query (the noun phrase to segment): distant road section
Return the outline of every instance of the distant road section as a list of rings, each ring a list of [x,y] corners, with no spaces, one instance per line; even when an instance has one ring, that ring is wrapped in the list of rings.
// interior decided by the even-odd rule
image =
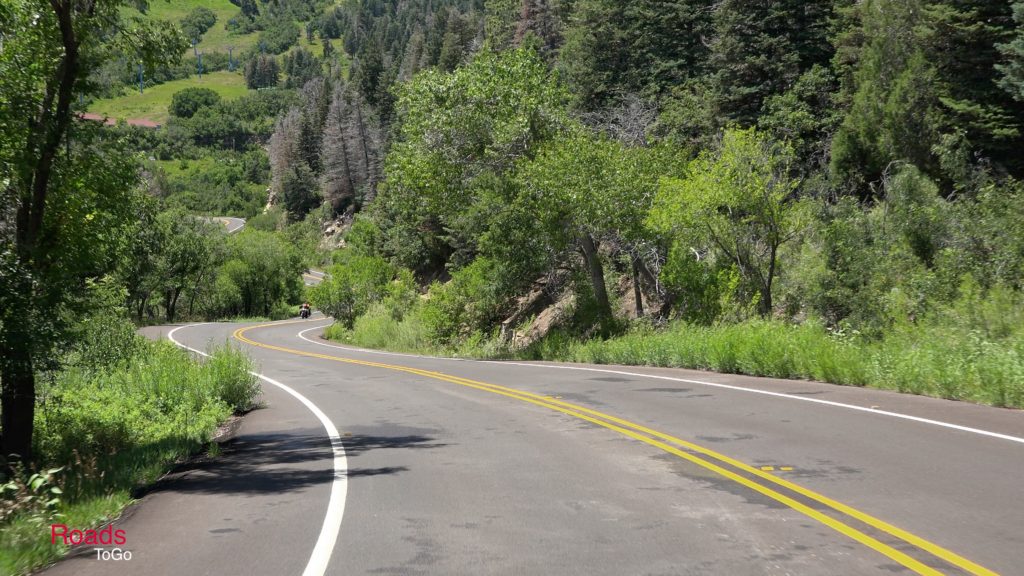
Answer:
[[[303,274],[304,283],[308,286],[313,286],[317,285],[322,282],[325,277],[325,273],[322,271],[311,269],[307,269]]]
[[[218,217],[196,216],[201,220],[208,221],[212,223],[216,223],[224,226],[225,230],[228,234],[235,233],[244,227],[246,220],[242,218],[228,217]]]
[[[246,224],[246,220],[241,218],[227,217],[218,217],[214,219],[225,226],[226,230],[229,234],[239,231]]]

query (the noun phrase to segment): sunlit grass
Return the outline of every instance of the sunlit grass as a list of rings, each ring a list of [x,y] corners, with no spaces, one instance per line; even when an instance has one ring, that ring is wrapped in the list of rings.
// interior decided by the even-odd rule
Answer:
[[[146,119],[162,124],[166,122],[169,116],[168,110],[173,94],[188,87],[205,87],[216,91],[225,101],[244,96],[248,90],[241,72],[218,71],[211,73],[173,81],[146,88],[143,94],[133,91],[116,98],[99,100],[88,107],[90,112],[116,119]]]

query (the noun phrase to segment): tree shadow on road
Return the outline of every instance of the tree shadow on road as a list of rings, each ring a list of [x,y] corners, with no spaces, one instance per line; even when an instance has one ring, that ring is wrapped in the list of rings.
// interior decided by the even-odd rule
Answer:
[[[136,497],[151,493],[166,492],[214,494],[246,493],[253,494],[283,493],[332,482],[336,477],[329,440],[321,433],[307,433],[298,430],[297,433],[244,435],[220,444],[221,452],[217,457],[199,457],[178,466],[157,483],[136,491]],[[356,435],[341,439],[348,459],[353,458],[372,450],[387,449],[420,449],[445,447],[444,443],[436,443],[432,437],[420,435],[386,436],[370,435]],[[351,479],[396,474],[409,470],[407,466],[387,466],[376,468],[349,468],[344,476]]]

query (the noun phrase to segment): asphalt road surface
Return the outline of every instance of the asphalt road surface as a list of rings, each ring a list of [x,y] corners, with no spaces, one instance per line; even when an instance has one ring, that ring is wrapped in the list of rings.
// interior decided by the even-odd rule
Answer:
[[[262,325],[209,324],[176,328],[173,339],[198,350],[229,341],[242,346],[275,384],[264,382],[266,408],[249,414],[219,459],[186,467],[157,487],[117,526],[126,530],[132,561],[101,561],[91,553],[60,563],[47,574],[311,574],[723,575],[1024,574],[1024,413],[961,403],[813,383],[730,376],[682,370],[467,361],[384,354],[341,348],[318,338],[323,319]]]
[[[238,231],[245,226],[246,220],[244,219],[232,217],[219,217],[214,219],[224,224],[227,233],[233,233]]]

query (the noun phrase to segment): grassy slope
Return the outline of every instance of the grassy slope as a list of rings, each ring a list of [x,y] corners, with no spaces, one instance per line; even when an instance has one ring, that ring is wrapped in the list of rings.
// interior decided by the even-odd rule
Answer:
[[[219,93],[223,99],[228,100],[243,96],[247,91],[243,76],[237,72],[219,71],[208,74],[204,74],[202,78],[194,77],[173,81],[148,88],[142,95],[135,91],[116,98],[98,101],[89,107],[89,111],[120,119],[139,118],[151,120],[162,123],[168,119],[168,107],[174,93],[188,87],[204,87],[212,89]]]
[[[217,18],[217,22],[205,33],[199,45],[200,50],[206,52],[218,51],[227,52],[229,46],[233,46],[238,51],[255,44],[258,33],[240,35],[228,32],[224,27],[227,22],[239,13],[239,8],[226,0],[152,0],[149,5],[148,15],[154,18],[172,21],[177,23],[197,6],[204,6],[213,11]]]

